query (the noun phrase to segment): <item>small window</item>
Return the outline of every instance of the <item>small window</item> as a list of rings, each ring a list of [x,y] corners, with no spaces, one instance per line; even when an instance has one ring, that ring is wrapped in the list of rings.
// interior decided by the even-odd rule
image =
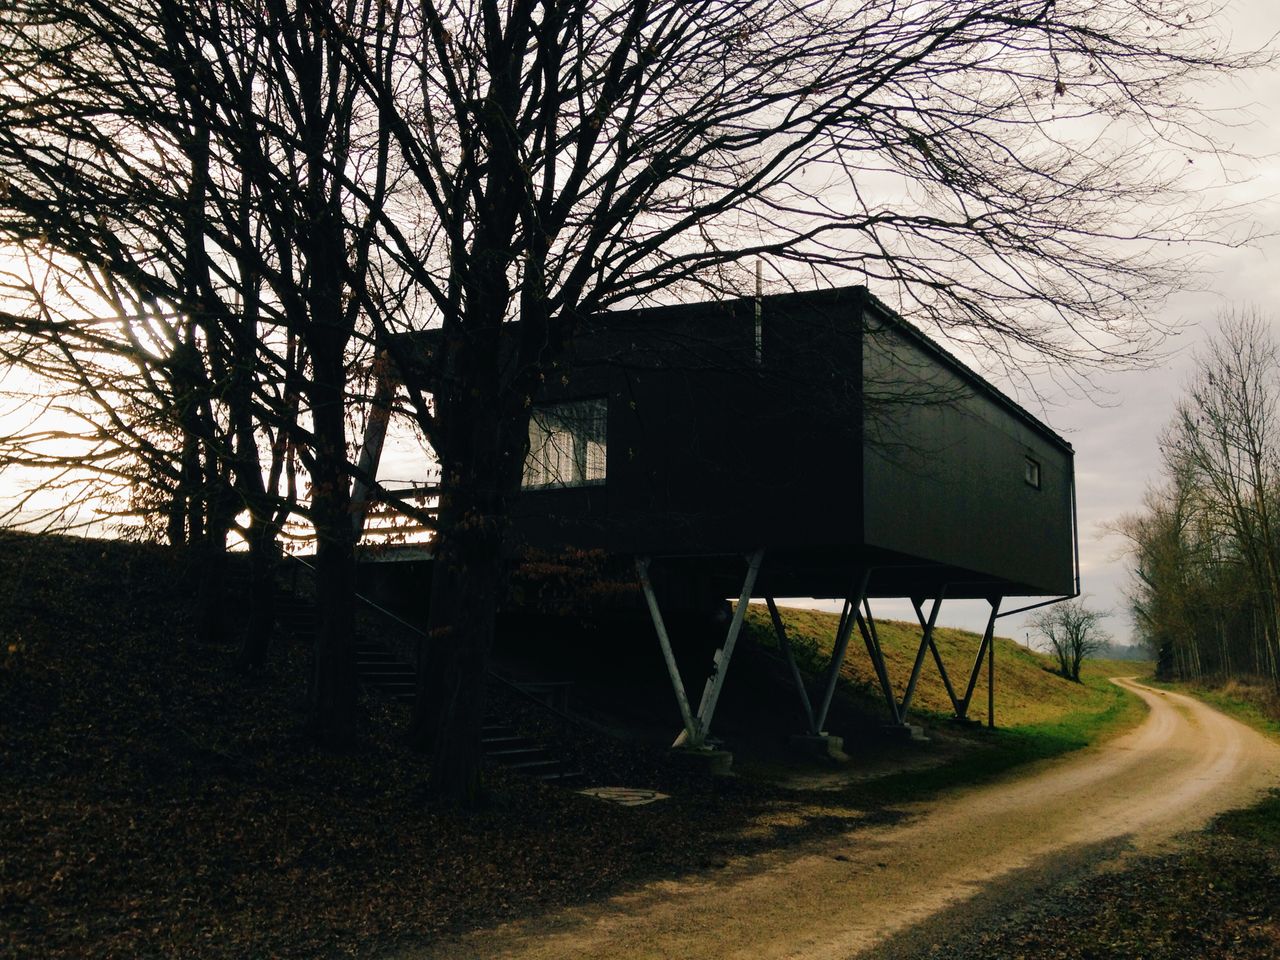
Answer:
[[[1041,469],[1038,461],[1029,457],[1025,458],[1024,476],[1025,482],[1036,489],[1040,489],[1041,485]]]
[[[603,484],[605,480],[607,405],[606,399],[599,398],[536,406],[531,415],[529,425],[529,448],[524,467],[523,487],[535,489],[574,487]]]

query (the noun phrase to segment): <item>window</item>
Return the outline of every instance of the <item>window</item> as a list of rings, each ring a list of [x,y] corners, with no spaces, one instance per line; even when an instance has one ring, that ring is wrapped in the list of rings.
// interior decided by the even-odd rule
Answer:
[[[1040,465],[1038,461],[1030,457],[1025,457],[1024,478],[1026,483],[1036,489],[1040,489],[1041,485],[1041,478]]]
[[[607,405],[605,397],[537,406],[529,419],[529,448],[524,467],[523,488],[560,488],[602,484],[605,480]]]

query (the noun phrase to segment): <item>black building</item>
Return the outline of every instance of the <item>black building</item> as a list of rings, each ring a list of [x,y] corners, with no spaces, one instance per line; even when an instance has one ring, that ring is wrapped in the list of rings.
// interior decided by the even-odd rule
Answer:
[[[606,313],[592,319],[575,339],[572,351],[534,400],[524,488],[514,513],[515,540],[542,551],[585,547],[636,560],[692,743],[701,744],[741,621],[735,618],[698,715],[685,702],[659,608],[706,596],[844,598],[845,606],[829,688],[855,622],[877,666],[894,721],[900,724],[911,695],[897,701],[883,669],[868,600],[877,597],[912,597],[925,632],[909,690],[913,690],[942,598],[987,598],[992,610],[984,651],[1004,597],[1067,596],[1078,592],[1072,446],[860,287]],[[814,734],[820,733],[830,698],[811,706],[800,687]],[[953,695],[957,713],[964,715],[983,655],[980,651],[966,696]]]
[[[861,287],[612,313],[599,317],[580,335],[560,377],[550,377],[534,408],[524,490],[517,509],[516,536],[537,548],[594,547],[616,554],[694,559],[717,570],[716,558],[767,549],[757,584],[759,596],[846,597],[855,570],[871,567],[870,596],[934,596],[943,584],[949,597],[1064,595],[1074,591],[1073,452],[1070,444],[887,309]]]

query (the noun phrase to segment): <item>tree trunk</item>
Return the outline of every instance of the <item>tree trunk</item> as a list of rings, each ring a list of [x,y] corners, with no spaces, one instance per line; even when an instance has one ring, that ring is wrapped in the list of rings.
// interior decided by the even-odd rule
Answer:
[[[442,462],[442,490],[432,596],[426,640],[418,652],[418,695],[410,729],[410,743],[432,755],[427,794],[436,801],[449,806],[474,807],[482,800],[480,731],[485,713],[486,671],[494,639],[496,612],[505,594],[505,543],[509,504],[519,488],[528,425],[517,416],[504,417],[482,403],[461,403],[455,422],[462,426],[453,446],[454,457]]]
[[[197,587],[197,637],[200,643],[210,645],[221,643],[225,637],[227,538],[234,516],[233,494],[225,480],[212,471],[207,483],[206,510],[207,514],[203,536],[199,542],[199,575]]]
[[[170,545],[174,547],[188,546],[187,528],[188,510],[187,496],[184,483],[180,481],[175,486],[168,507],[166,527],[166,535]]]
[[[356,697],[354,642],[354,549],[347,470],[344,404],[345,372],[343,362],[344,339],[337,330],[319,330],[311,338],[313,374],[310,390],[316,454],[312,474],[312,518],[317,532],[316,579],[316,633],[309,701],[308,732],[319,744],[332,748],[343,748],[353,741]]]
[[[219,643],[225,635],[224,604],[226,564],[226,551],[225,532],[210,528],[199,546],[199,573],[197,585],[197,639],[203,646]]]
[[[316,566],[316,633],[309,702],[308,733],[322,746],[339,749],[349,746],[354,738],[356,693],[356,669],[353,638],[353,551],[349,536],[337,536],[320,540]]]
[[[485,713],[486,671],[494,639],[496,612],[503,585],[503,564],[499,537],[468,532],[455,540],[447,558],[437,557],[432,596],[431,627],[424,657],[420,657],[419,690],[428,695],[416,701],[414,722],[418,746],[431,750],[428,796],[446,805],[474,809],[482,800],[481,759],[481,729]]]
[[[276,587],[276,576],[279,552],[276,540],[277,528],[270,520],[255,515],[251,520],[249,549],[250,559],[250,580],[248,628],[237,659],[237,669],[243,673],[259,672],[265,665],[275,625]]]

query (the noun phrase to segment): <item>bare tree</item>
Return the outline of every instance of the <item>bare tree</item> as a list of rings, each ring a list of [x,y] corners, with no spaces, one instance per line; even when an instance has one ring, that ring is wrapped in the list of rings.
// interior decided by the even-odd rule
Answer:
[[[1251,673],[1277,679],[1276,663],[1280,658],[1280,563],[1277,507],[1280,485],[1280,353],[1266,320],[1255,310],[1224,315],[1217,332],[1197,358],[1195,370],[1162,441],[1166,482],[1152,490],[1142,512],[1119,524],[1132,544],[1136,581],[1131,597],[1139,628],[1158,647],[1167,651],[1161,666],[1169,674],[1188,679]]]
[[[417,422],[442,464],[431,640],[423,653],[413,735],[432,752],[431,792],[463,804],[478,796],[483,677],[504,582],[509,508],[520,487],[532,400],[589,315],[613,307],[738,293],[750,283],[746,261],[764,261],[770,289],[865,280],[920,320],[1024,370],[1035,360],[1082,367],[1138,359],[1156,336],[1148,309],[1186,274],[1160,243],[1216,233],[1223,219],[1197,205],[1166,158],[1215,152],[1212,130],[1186,96],[1187,80],[1261,59],[1230,54],[1212,28],[1213,4],[1190,0],[1153,5],[1143,0],[873,0],[811,4],[760,0],[630,1],[612,4],[449,2],[146,2],[58,4],[48,0],[40,24],[76,23],[116,58],[131,49],[139,67],[114,89],[124,116],[148,117],[147,98],[171,105],[176,153],[189,161],[178,200],[204,237],[179,249],[194,252],[202,289],[213,239],[239,274],[306,348],[312,512],[321,541],[323,639],[317,646],[316,715],[332,735],[349,726],[350,537],[348,480],[353,473],[338,412],[351,398],[344,365],[363,338],[392,352]],[[396,333],[438,325],[440,347],[423,363]],[[229,184],[241,184],[259,234],[232,226],[225,212],[243,209]],[[56,98],[37,88],[36,125],[57,119]],[[21,145],[15,137],[14,176],[22,174]]]
[[[1154,337],[1144,309],[1178,283],[1183,265],[1152,255],[1154,239],[1185,239],[1201,229],[1171,166],[1149,161],[1170,147],[1213,152],[1183,82],[1240,63],[1211,33],[1211,6],[1186,1],[1164,9],[1131,0],[826,3],[724,0],[577,4],[391,3],[387,34],[349,38],[350,61],[392,135],[398,164],[427,214],[405,221],[403,207],[383,207],[378,238],[426,296],[442,335],[428,363],[398,358],[416,418],[443,465],[430,647],[422,654],[414,737],[433,751],[432,790],[464,803],[477,794],[482,680],[499,595],[508,508],[519,489],[531,400],[588,315],[614,306],[741,293],[750,283],[744,261],[764,260],[771,288],[860,278],[889,291],[920,319],[1009,360],[1012,369],[1036,359],[1085,365],[1139,357]]]
[[[349,252],[357,264],[368,243],[351,242],[360,221],[348,218],[328,165],[342,166],[358,130],[352,119],[352,97],[332,49],[308,20],[279,5],[191,5],[166,2],[60,4],[35,1],[13,10],[5,32],[6,121],[1,132],[6,240],[132,293],[132,302],[103,296],[97,311],[74,311],[37,331],[56,350],[79,356],[112,348],[79,333],[113,323],[126,342],[140,325],[159,337],[163,350],[132,350],[131,361],[167,388],[169,416],[182,437],[173,488],[178,503],[198,484],[208,504],[200,528],[216,572],[230,523],[246,507],[256,570],[254,627],[241,659],[246,668],[261,663],[270,616],[270,564],[280,526],[298,500],[278,494],[296,452],[312,483],[305,510],[319,534],[320,620],[310,725],[322,740],[346,739],[354,700],[350,632],[352,531],[346,504],[349,349],[363,305],[349,296]],[[35,296],[35,315],[9,316],[10,327],[28,335],[50,301]],[[222,603],[215,577],[201,623],[212,623]],[[107,430],[126,432],[110,416]]]
[[[1057,659],[1061,676],[1079,683],[1082,662],[1110,642],[1110,636],[1100,625],[1107,612],[1087,609],[1082,599],[1077,598],[1039,609],[1030,619],[1031,626],[1043,640],[1047,648]]]

